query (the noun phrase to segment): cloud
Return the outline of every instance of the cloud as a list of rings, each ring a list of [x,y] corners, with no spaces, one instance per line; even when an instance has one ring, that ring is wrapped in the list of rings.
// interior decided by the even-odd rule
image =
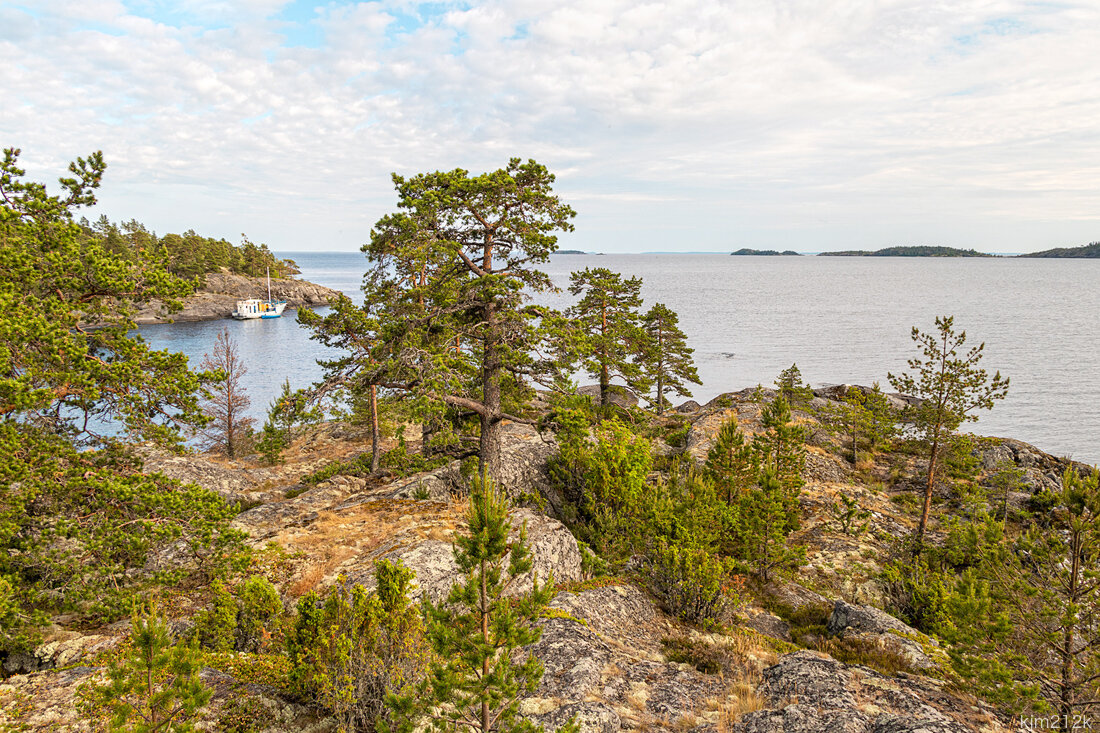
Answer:
[[[0,37],[0,80],[6,92],[0,125],[39,179],[92,149],[103,148],[110,166],[106,185],[128,193],[108,196],[111,216],[145,218],[142,207],[158,211],[157,230],[191,227],[229,236],[243,230],[282,249],[356,246],[393,202],[389,173],[452,168],[492,169],[515,155],[537,158],[559,173],[559,189],[575,194],[579,214],[575,243],[587,249],[668,249],[663,241],[644,241],[647,226],[691,222],[692,239],[721,243],[734,232],[753,232],[762,246],[790,236],[851,243],[876,247],[901,237],[989,249],[1031,249],[1036,230],[1068,245],[1087,241],[1100,207],[1100,139],[1093,123],[1100,113],[1100,73],[1091,60],[1100,39],[1100,11],[1091,3],[1044,4],[999,0],[933,5],[915,0],[776,0],[632,2],[495,1],[422,5],[406,2],[301,4],[273,0],[116,3],[103,0],[3,9]],[[207,189],[180,208],[158,202],[159,194]],[[295,42],[306,31],[317,43]]]

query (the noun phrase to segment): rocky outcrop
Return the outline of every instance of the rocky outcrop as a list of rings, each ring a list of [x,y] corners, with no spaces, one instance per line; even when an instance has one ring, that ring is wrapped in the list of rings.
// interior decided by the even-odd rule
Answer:
[[[837,599],[827,624],[828,634],[847,639],[856,639],[872,642],[903,657],[910,667],[915,670],[930,671],[937,669],[946,658],[937,641],[923,634],[878,608],[850,604]]]
[[[267,298],[267,280],[261,277],[249,277],[225,272],[205,274],[205,283],[192,295],[185,300],[181,312],[169,313],[161,301],[153,301],[140,308],[134,319],[140,325],[174,322],[185,322],[215,320],[229,317],[235,309],[238,300],[256,297]],[[289,308],[324,306],[341,294],[336,290],[302,280],[290,279],[271,279],[271,294],[273,299],[286,300]]]
[[[887,677],[865,667],[846,665],[816,652],[800,651],[786,655],[776,664],[764,670],[758,692],[766,701],[765,709],[745,713],[731,728],[736,733],[964,733],[977,730],[994,731],[1002,729],[992,711],[946,693],[939,685],[925,678]]]
[[[552,434],[539,432],[533,425],[505,421],[501,428],[500,470],[496,485],[514,505],[543,506],[552,516],[561,517],[563,498],[550,481],[547,460],[557,452],[558,446]],[[395,481],[391,486],[393,498],[415,498],[420,497],[443,501],[467,495],[471,479],[462,474],[460,461],[453,461],[440,469]]]
[[[576,540],[566,528],[555,520],[527,509],[520,509],[513,512],[510,518],[512,526],[511,541],[518,541],[521,528],[526,528],[528,546],[532,560],[532,570],[513,580],[506,592],[508,596],[522,595],[531,589],[536,578],[543,585],[551,578],[556,582],[568,582],[581,580],[581,556]],[[445,599],[452,585],[462,578],[455,560],[452,542],[428,540],[408,547],[402,547],[370,558],[370,564],[358,570],[345,569],[348,582],[358,582],[369,588],[374,586],[373,562],[376,558],[400,562],[416,574],[416,596],[425,595],[436,603]]]
[[[623,408],[629,408],[637,406],[639,402],[638,395],[631,391],[619,385],[612,385],[609,392],[608,400],[610,404]],[[579,395],[592,397],[594,401],[598,402],[600,395],[600,385],[586,385],[579,388],[576,393]]]

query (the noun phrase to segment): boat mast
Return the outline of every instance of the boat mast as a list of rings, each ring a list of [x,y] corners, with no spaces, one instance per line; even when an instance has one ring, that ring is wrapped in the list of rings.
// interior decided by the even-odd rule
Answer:
[[[268,299],[269,303],[272,299],[271,297],[270,278],[270,270],[269,265],[266,269],[267,279],[267,283]]]

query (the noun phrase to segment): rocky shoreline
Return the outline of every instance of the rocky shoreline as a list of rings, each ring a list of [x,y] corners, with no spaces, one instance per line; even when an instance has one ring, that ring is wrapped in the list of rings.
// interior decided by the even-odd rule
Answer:
[[[910,483],[887,478],[896,465],[882,461],[858,470],[811,438],[801,502],[803,522],[794,539],[808,545],[807,563],[792,576],[765,589],[773,605],[746,604],[719,630],[700,629],[671,616],[633,576],[589,578],[584,570],[583,551],[557,515],[563,499],[550,480],[547,459],[557,450],[554,438],[527,425],[505,423],[501,485],[520,507],[512,517],[515,530],[525,523],[536,572],[543,579],[552,573],[560,589],[542,623],[542,638],[529,649],[546,667],[541,684],[521,705],[524,717],[550,730],[575,715],[583,733],[634,731],[729,733],[898,733],[1012,730],[1013,722],[953,684],[939,643],[885,613],[881,570],[893,542],[911,532],[916,520]],[[229,462],[204,455],[149,454],[144,469],[198,484],[248,508],[234,522],[257,551],[279,546],[281,588],[288,603],[310,590],[329,588],[341,578],[371,586],[373,562],[382,557],[401,561],[416,573],[419,592],[439,601],[458,575],[450,543],[463,521],[465,482],[459,462],[406,478],[337,476],[310,487],[300,479],[334,460],[346,460],[370,449],[364,430],[332,422],[298,437],[285,465],[269,468],[252,461]],[[125,638],[126,621],[96,631],[55,627],[33,655],[4,661],[9,678],[0,683],[0,724],[20,725],[22,730],[89,731],[77,714],[81,685],[104,677],[104,654]],[[242,694],[269,712],[259,731],[333,731],[336,726],[282,690],[247,681],[229,669],[206,667],[202,678],[216,692],[203,729],[218,729],[221,711]],[[719,396],[705,405],[687,402],[667,421],[682,420],[687,434],[675,444],[655,439],[655,451],[698,461],[705,456],[723,422],[735,415],[747,433],[760,429],[760,405],[751,389]],[[1008,497],[1009,505],[1022,505],[1033,493],[1056,486],[1067,462],[1017,440],[986,439],[974,450],[983,472],[1007,463],[1023,469],[1022,488]],[[880,649],[902,667],[893,673],[841,660],[819,649],[799,648],[789,613],[818,614],[824,636],[853,648]],[[857,497],[869,514],[867,531],[856,536],[836,530],[829,506],[841,490]],[[174,600],[175,623],[185,629],[202,601],[183,591]],[[148,570],[165,569],[177,561],[169,552],[154,559]],[[841,389],[818,390],[812,402],[827,405]]]
[[[222,272],[206,274],[204,285],[184,301],[184,309],[175,313],[168,313],[161,301],[153,301],[143,306],[135,316],[135,322],[140,325],[217,320],[230,317],[238,300],[256,297],[267,297],[267,280],[261,277],[250,277]],[[271,296],[277,300],[286,300],[288,308],[324,306],[340,295],[339,291],[307,281],[294,279],[271,279]]]

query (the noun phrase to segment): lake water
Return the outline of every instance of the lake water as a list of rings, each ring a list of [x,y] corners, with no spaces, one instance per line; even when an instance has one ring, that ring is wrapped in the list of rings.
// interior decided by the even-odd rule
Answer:
[[[931,331],[936,316],[954,314],[956,327],[967,331],[970,343],[986,342],[984,367],[1011,377],[1010,394],[972,428],[977,433],[1019,438],[1052,453],[1092,463],[1100,462],[1100,321],[1100,260],[777,257],[733,257],[724,255],[556,255],[546,269],[560,287],[567,286],[570,271],[599,266],[644,279],[645,309],[658,300],[677,312],[693,349],[702,384],[693,394],[702,403],[723,392],[772,382],[778,373],[795,361],[811,385],[887,382],[887,372],[901,372],[916,351],[909,334],[912,326]],[[294,387],[306,386],[321,375],[315,360],[326,355],[290,313],[280,319],[244,322],[226,321],[141,327],[141,334],[155,346],[184,352],[196,366],[220,329],[229,328],[249,369],[244,381],[258,418],[288,377]],[[357,253],[280,253],[298,261],[303,278],[357,296],[366,259]],[[571,302],[567,292],[546,299],[560,308]]]

